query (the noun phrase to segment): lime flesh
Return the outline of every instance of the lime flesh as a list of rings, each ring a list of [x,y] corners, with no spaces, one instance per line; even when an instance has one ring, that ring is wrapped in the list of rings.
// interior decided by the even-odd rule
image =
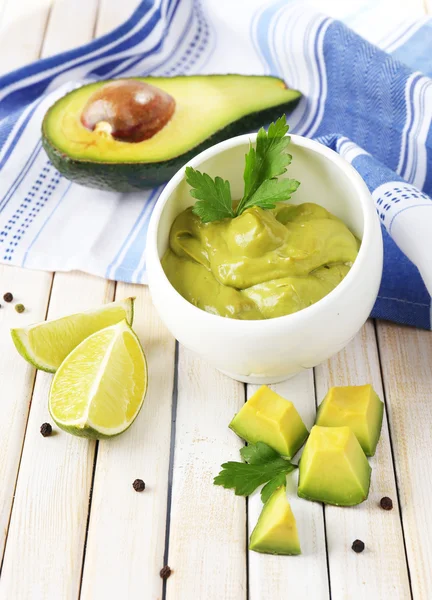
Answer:
[[[120,322],[125,319],[132,326],[133,319],[134,297],[104,305],[99,308],[53,320],[11,330],[11,335],[18,352],[30,363],[37,368],[49,372],[55,372],[69,353],[86,338],[97,331]]]
[[[127,429],[132,423],[141,409],[147,389],[147,368],[145,356],[137,336],[125,320],[117,324],[109,327],[95,333],[86,339],[70,353],[55,374],[50,391],[49,408],[52,417],[59,427],[75,435],[97,439],[118,435]]]

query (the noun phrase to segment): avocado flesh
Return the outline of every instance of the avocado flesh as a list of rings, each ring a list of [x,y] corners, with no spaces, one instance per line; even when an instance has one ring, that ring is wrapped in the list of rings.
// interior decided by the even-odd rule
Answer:
[[[341,506],[354,506],[364,501],[368,495],[370,482],[371,468],[363,451],[355,435],[349,427],[323,427],[315,425],[312,429],[301,458],[299,468],[299,477],[298,496],[305,499]]]
[[[182,166],[195,155],[214,144],[233,136],[252,131],[278,117],[284,112],[292,110],[301,96],[300,92],[286,88],[285,83],[279,78],[268,76],[216,75],[198,75],[168,78],[150,77],[136,79],[149,83],[169,93],[176,100],[176,107],[170,122],[151,138],[137,143],[124,142],[85,128],[81,122],[81,114],[91,94],[108,81],[103,81],[86,85],[71,92],[56,102],[48,111],[42,124],[42,140],[49,157],[58,170],[67,178],[91,187],[124,191],[146,188],[165,182]]]
[[[301,551],[296,522],[291,508],[286,496],[286,490],[285,486],[280,486],[271,496],[265,504],[263,508],[257,523],[251,535],[250,540],[249,549],[257,552],[284,555],[300,555]]]
[[[190,206],[175,218],[170,230],[169,245],[161,261],[165,274],[175,289],[189,302],[201,309],[224,317],[249,320],[274,318],[294,313],[318,301],[333,290],[345,277],[358,254],[359,242],[344,223],[320,206],[308,202],[297,206],[280,202],[272,209],[265,210],[256,206],[249,208],[236,218],[203,223]]]
[[[316,424],[325,427],[342,426],[347,426],[351,428],[367,456],[374,456],[379,439],[383,420],[384,405],[370,384],[361,386],[332,387],[319,407]]]
[[[231,421],[229,427],[243,439],[251,443],[255,443],[259,441],[266,443],[280,454],[289,458],[293,457],[303,444],[309,434],[302,420],[293,403],[283,398],[265,385],[256,391]]]

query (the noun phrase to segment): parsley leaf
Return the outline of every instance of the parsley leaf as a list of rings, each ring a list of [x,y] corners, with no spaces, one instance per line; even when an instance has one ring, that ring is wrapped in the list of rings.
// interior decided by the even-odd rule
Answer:
[[[229,218],[233,218],[235,215],[233,210],[231,194],[229,181],[224,180],[218,176],[213,180],[208,174],[199,172],[191,167],[186,167],[186,181],[191,187],[191,195],[198,200],[193,207],[193,211],[204,223]]]
[[[272,479],[262,488],[261,493],[261,499],[264,504],[268,500],[275,490],[281,486],[286,484],[286,473],[280,473]]]
[[[281,473],[288,473],[294,470],[296,467],[284,459],[280,459],[284,464],[276,464],[270,463],[266,465],[253,465],[246,463],[241,463],[232,461],[222,464],[222,470],[214,480],[214,484],[223,486],[225,488],[234,489],[236,495],[247,496],[252,494],[256,488],[272,479]]]
[[[269,126],[268,133],[262,127],[257,134],[256,149],[251,146],[247,155],[244,173],[244,180],[245,184],[244,195],[237,208],[236,214],[239,215],[247,208],[256,204],[250,201],[262,184],[279,176],[286,172],[286,167],[291,163],[292,155],[285,153],[290,141],[290,136],[285,136],[289,128],[286,122],[286,116],[284,115]],[[299,184],[297,181],[297,188]]]
[[[280,455],[264,443],[258,442],[257,444],[247,446],[241,450],[241,454],[244,459],[249,461],[244,463],[232,461],[222,464],[222,470],[214,480],[214,485],[220,485],[228,489],[234,489],[236,495],[245,496],[251,495],[257,487],[268,482],[272,482],[275,478],[279,477],[278,481],[282,480],[280,476],[291,472],[298,467],[290,462],[280,457]],[[272,489],[279,487],[280,483]]]
[[[255,206],[265,209],[274,208],[276,202],[288,200],[299,185],[298,181],[291,179],[278,180],[277,177],[285,173],[287,167],[293,158],[286,151],[291,139],[286,134],[289,128],[286,122],[286,116],[282,115],[275,123],[271,123],[267,132],[262,128],[258,131],[255,148],[251,146],[245,158],[244,181],[244,195],[234,210],[229,181],[216,176],[213,180],[209,175],[196,170],[191,167],[186,167],[186,181],[192,188],[190,193],[197,200],[192,211],[205,223],[231,218],[241,215],[246,209]]]
[[[273,449],[269,446],[263,442],[258,442],[255,444],[250,444],[241,448],[240,453],[243,460],[248,463],[253,464],[265,464],[280,457],[280,455]]]
[[[275,179],[271,179],[263,182],[253,195],[244,203],[242,212],[251,206],[258,206],[264,209],[275,208],[275,202],[279,202],[287,200],[291,198],[290,194],[294,192],[300,184],[298,181],[291,179],[285,179],[279,180]]]

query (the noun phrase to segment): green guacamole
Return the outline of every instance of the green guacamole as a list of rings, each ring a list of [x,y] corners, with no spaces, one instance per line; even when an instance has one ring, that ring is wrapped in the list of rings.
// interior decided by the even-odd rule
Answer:
[[[280,203],[270,211],[254,206],[235,218],[205,224],[188,208],[175,219],[170,232],[169,247],[162,260],[163,269],[174,288],[189,302],[210,313],[235,319],[267,319],[294,313],[317,302],[337,286],[347,274],[358,253],[359,242],[344,223],[319,205],[308,203],[297,206]]]

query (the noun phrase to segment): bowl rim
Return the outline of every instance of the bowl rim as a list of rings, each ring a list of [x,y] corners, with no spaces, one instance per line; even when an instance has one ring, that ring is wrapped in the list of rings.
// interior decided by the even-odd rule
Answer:
[[[237,146],[256,142],[257,132],[233,137],[214,145],[195,156],[176,172],[166,185],[158,199],[153,211],[149,224],[146,248],[147,260],[149,264],[149,257],[155,258],[154,263],[157,277],[161,277],[171,289],[180,305],[195,319],[207,320],[217,326],[223,323],[232,328],[244,333],[246,328],[251,328],[258,333],[265,328],[279,328],[282,323],[298,324],[316,315],[324,306],[337,301],[356,278],[358,273],[362,269],[366,253],[374,233],[374,218],[379,226],[378,219],[371,194],[366,184],[360,175],[352,165],[333,150],[315,140],[294,134],[288,134],[291,138],[291,143],[322,155],[336,165],[346,176],[352,185],[362,210],[364,228],[359,252],[350,270],[343,280],[328,294],[313,304],[294,313],[277,317],[253,320],[229,318],[204,311],[186,300],[173,286],[166,275],[162,267],[158,251],[158,229],[162,213],[174,190],[184,178],[186,167],[190,166],[196,168],[204,161]],[[149,287],[152,287],[149,277]]]

